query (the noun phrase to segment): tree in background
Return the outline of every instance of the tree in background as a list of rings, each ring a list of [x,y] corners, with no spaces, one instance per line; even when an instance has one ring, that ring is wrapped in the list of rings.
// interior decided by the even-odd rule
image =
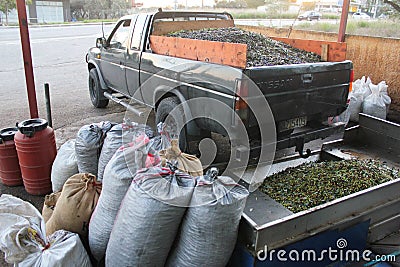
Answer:
[[[398,0],[383,0],[383,3],[390,5],[391,7],[399,13],[400,13],[400,1]]]
[[[6,21],[5,25],[8,25],[8,15],[12,10],[16,8],[16,0],[0,0],[0,11],[4,13],[6,17]],[[25,4],[28,5],[29,5],[33,2],[30,0],[25,0]]]
[[[0,0],[0,11],[1,11],[5,14],[6,18],[6,23],[4,24],[8,25],[8,15],[10,11],[16,8],[16,1],[14,0]]]
[[[81,14],[86,14],[87,18],[92,19],[100,19],[117,18],[127,14],[129,9],[131,8],[130,1],[122,0],[86,0],[83,6],[83,10],[80,10]]]
[[[289,1],[285,0],[265,0],[265,2],[264,4],[269,12],[278,13],[282,13],[282,12],[287,10],[290,4]]]
[[[117,18],[127,14],[127,11],[130,7],[131,9],[130,1],[124,0],[112,0],[111,3],[111,11],[110,9],[111,15],[112,17]]]
[[[240,0],[230,1],[222,0],[217,2],[216,5],[217,8],[247,8],[247,4],[245,0]]]
[[[362,11],[369,12],[367,13],[373,14],[375,11],[375,15],[378,15],[384,13],[392,13],[393,15],[393,12],[400,14],[400,0],[366,0],[364,5],[362,7]]]
[[[88,17],[92,19],[92,18],[103,19],[107,19],[108,14],[109,13],[104,11],[111,9],[110,8],[111,4],[109,0],[86,0],[84,4],[84,8],[88,13]]]
[[[259,6],[263,6],[265,4],[265,0],[245,0],[247,4],[247,7],[250,8],[257,8]]]

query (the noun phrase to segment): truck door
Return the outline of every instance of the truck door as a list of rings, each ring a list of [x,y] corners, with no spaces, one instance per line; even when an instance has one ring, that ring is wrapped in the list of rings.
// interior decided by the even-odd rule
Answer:
[[[130,47],[127,54],[126,61],[126,76],[128,91],[130,95],[136,99],[141,101],[142,99],[141,93],[138,90],[140,86],[140,76],[139,74],[141,57],[143,49],[144,38],[146,35],[146,28],[149,16],[144,14],[143,15],[139,15],[135,24],[133,31]]]
[[[135,23],[136,18],[135,16],[133,20],[129,19],[119,21],[109,37],[107,43],[102,52],[101,65],[102,72],[107,86],[115,90],[124,94],[128,94],[126,83],[125,74],[125,60],[129,43],[129,39],[131,30],[131,25]]]

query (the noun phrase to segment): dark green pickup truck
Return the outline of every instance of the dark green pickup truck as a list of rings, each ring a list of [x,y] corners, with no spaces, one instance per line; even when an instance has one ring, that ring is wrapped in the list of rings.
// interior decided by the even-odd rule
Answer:
[[[232,153],[238,161],[244,156],[259,154],[266,141],[273,141],[277,149],[293,147],[305,158],[304,144],[312,140],[326,137],[344,129],[343,125],[326,125],[327,118],[338,115],[345,110],[349,88],[352,77],[352,62],[348,61],[253,67],[241,69],[205,61],[193,60],[161,54],[157,54],[153,51],[150,36],[154,33],[156,23],[162,21],[175,25],[190,23],[194,25],[211,22],[227,21],[233,23],[232,15],[225,13],[188,12],[161,12],[132,15],[121,18],[107,38],[97,38],[96,47],[90,48],[86,58],[89,72],[89,87],[92,104],[99,108],[106,107],[110,99],[115,100],[115,93],[156,110],[156,122],[165,121],[173,125],[180,125],[180,145],[184,147],[189,141],[209,137],[212,132],[231,136]],[[246,142],[243,142],[242,134],[230,134],[241,129],[247,133]],[[178,111],[168,122],[168,115],[176,106]],[[137,111],[131,104],[128,109]],[[127,102],[121,102],[127,107]]]

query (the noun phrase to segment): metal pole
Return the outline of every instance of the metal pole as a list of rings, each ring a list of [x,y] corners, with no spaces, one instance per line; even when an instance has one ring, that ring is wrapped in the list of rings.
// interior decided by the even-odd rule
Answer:
[[[378,0],[376,0],[375,3],[374,11],[373,16],[374,20],[376,18],[378,6],[379,2],[378,4]]]
[[[38,118],[38,110],[36,96],[35,86],[33,72],[30,43],[27,17],[26,10],[25,0],[16,0],[19,22],[20,34],[21,40],[25,74],[28,98],[30,113],[30,118]]]
[[[45,99],[47,115],[47,119],[49,127],[52,127],[52,122],[51,105],[50,99],[49,84],[47,83],[44,84],[45,95]]]
[[[345,40],[345,35],[347,22],[349,9],[350,4],[350,0],[343,0],[343,3],[341,17],[339,29],[338,36],[338,42],[344,42]]]

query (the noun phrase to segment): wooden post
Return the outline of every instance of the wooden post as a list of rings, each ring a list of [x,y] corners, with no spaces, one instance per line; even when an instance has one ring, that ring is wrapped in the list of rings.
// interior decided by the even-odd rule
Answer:
[[[329,61],[329,44],[321,44],[321,59],[324,61]]]
[[[38,118],[38,109],[36,95],[34,79],[32,61],[30,43],[27,17],[26,10],[25,0],[16,0],[19,22],[20,34],[21,40],[25,74],[28,98],[30,113],[30,118]]]
[[[338,42],[345,42],[345,35],[347,22],[349,9],[350,1],[351,0],[343,0],[343,3],[341,17],[339,29],[338,36]]]

